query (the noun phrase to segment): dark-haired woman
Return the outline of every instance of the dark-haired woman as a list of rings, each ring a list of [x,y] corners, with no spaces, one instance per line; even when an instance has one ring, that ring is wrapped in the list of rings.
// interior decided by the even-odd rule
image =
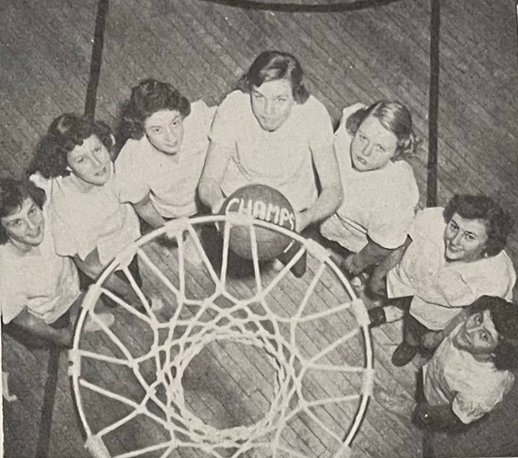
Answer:
[[[337,243],[344,249],[337,250],[343,257],[341,268],[352,276],[356,275],[378,264],[395,249],[403,245],[414,216],[419,194],[416,182],[411,166],[406,160],[414,154],[417,143],[413,129],[411,115],[405,106],[398,102],[382,100],[368,106],[357,104],[344,109],[340,125],[335,134],[335,150],[338,160],[344,194],[344,201],[337,211],[321,225],[321,234],[327,239]]]
[[[405,315],[403,343],[398,346],[392,358],[393,363],[398,366],[405,365],[412,360],[420,346],[435,332],[442,331],[456,315],[482,295],[496,296],[510,301],[516,277],[512,261],[504,250],[506,240],[513,226],[512,218],[490,197],[478,195],[457,195],[450,200],[446,207],[428,208],[418,212],[410,229],[406,243],[394,252],[380,264],[371,277],[372,288],[378,292],[386,292],[389,298],[409,298],[403,301],[408,308]],[[390,320],[392,310],[390,305],[385,308],[376,308],[369,311],[373,325],[378,325]]]
[[[208,144],[208,134],[216,108],[209,108],[202,100],[191,103],[170,84],[151,79],[146,79],[133,88],[130,100],[126,104],[121,115],[120,136],[125,142],[115,163],[122,201],[132,203],[140,217],[154,228],[160,227],[169,219],[192,216],[198,212],[196,192],[205,161]]]
[[[336,159],[333,149],[333,135],[331,119],[325,107],[315,97],[310,96],[303,83],[303,71],[297,59],[289,53],[274,51],[265,51],[258,56],[240,82],[237,90],[229,94],[218,108],[210,134],[210,143],[207,160],[200,183],[200,197],[214,212],[219,210],[224,198],[239,188],[249,184],[263,184],[275,188],[286,196],[296,212],[297,222],[297,231],[301,231],[310,224],[322,220],[332,214],[341,202],[342,192]],[[319,194],[314,169],[318,177],[321,187]]]
[[[73,257],[79,268],[91,279],[96,280],[103,270],[122,249],[140,237],[138,218],[130,204],[120,202],[111,154],[115,141],[110,129],[106,124],[73,114],[64,114],[55,119],[40,144],[32,166],[37,178],[47,180],[45,185],[49,201],[49,211],[53,222],[56,251],[58,255]],[[129,285],[112,275],[110,287],[122,294],[129,294]],[[137,265],[135,261],[131,265],[132,271],[140,282]]]

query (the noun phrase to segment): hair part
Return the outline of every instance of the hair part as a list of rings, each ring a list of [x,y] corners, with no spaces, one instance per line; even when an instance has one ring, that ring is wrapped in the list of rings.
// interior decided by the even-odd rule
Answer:
[[[133,87],[130,99],[122,106],[119,117],[119,125],[117,131],[117,135],[121,148],[128,139],[138,139],[142,138],[145,132],[144,126],[145,120],[157,112],[164,110],[178,111],[183,118],[187,117],[190,113],[191,107],[189,100],[170,84],[149,78],[141,81],[138,85]]]
[[[248,70],[237,83],[237,88],[243,92],[250,93],[254,87],[259,87],[265,82],[280,80],[288,80],[291,84],[293,97],[296,103],[301,104],[305,103],[309,97],[309,92],[305,86],[303,79],[304,75],[302,68],[297,58],[289,53],[273,50],[269,50],[261,53],[254,61]]]
[[[488,238],[483,254],[489,256],[494,256],[500,253],[505,247],[506,241],[514,226],[514,222],[509,213],[504,210],[501,206],[490,197],[482,195],[455,195],[448,203],[443,212],[444,219],[448,224],[455,213],[466,219],[478,219],[484,222]]]
[[[396,151],[391,160],[393,161],[407,159],[414,155],[421,141],[414,132],[412,118],[410,113],[406,106],[397,101],[380,100],[367,107],[361,109],[350,115],[346,122],[346,128],[348,133],[352,136],[354,136],[362,123],[370,116],[376,118],[386,130],[392,133],[397,139],[397,144]]]
[[[107,149],[112,152],[115,141],[110,127],[105,123],[101,121],[96,121],[87,116],[82,116],[72,113],[68,113],[60,116],[53,121],[49,128],[47,133],[41,140],[37,148],[35,156],[29,168],[30,173],[40,172],[43,177],[48,178],[63,176],[68,176],[70,172],[67,168],[67,155],[77,146],[81,146],[85,140],[94,135],[97,136]]]
[[[5,178],[0,180],[0,218],[4,218],[18,212],[26,199],[31,198],[41,210],[46,199],[46,195],[44,191],[36,186],[33,182],[28,179],[17,180],[10,178]],[[6,244],[8,237],[2,225],[0,223],[0,244]]]
[[[470,313],[475,313],[489,310],[492,321],[498,334],[498,342],[493,355],[493,361],[497,369],[502,370],[508,370],[518,367],[518,306],[501,298],[492,296],[482,296],[470,306]]]

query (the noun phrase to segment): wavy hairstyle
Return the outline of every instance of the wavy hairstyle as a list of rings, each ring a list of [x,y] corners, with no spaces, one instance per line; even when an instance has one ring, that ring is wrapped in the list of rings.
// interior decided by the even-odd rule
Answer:
[[[183,118],[187,117],[190,113],[191,107],[189,100],[170,84],[158,81],[154,79],[145,79],[132,89],[131,98],[122,106],[119,118],[117,132],[118,144],[122,147],[129,138],[139,140],[145,134],[144,126],[145,120],[156,112],[164,110],[178,111]]]
[[[487,310],[489,310],[491,318],[498,334],[498,342],[492,357],[494,363],[497,369],[502,370],[508,370],[518,367],[518,306],[503,299],[498,297],[488,296],[481,296],[469,308],[471,314]]]
[[[77,146],[82,145],[84,141],[93,135],[97,136],[111,153],[115,142],[110,127],[105,123],[101,121],[95,121],[88,117],[69,113],[60,116],[54,120],[49,128],[47,133],[40,142],[37,148],[36,154],[29,168],[31,173],[39,172],[43,177],[48,178],[62,176],[66,176],[71,173],[67,168],[67,155]]]
[[[350,115],[346,122],[346,128],[348,133],[352,136],[354,136],[362,123],[370,116],[376,118],[384,128],[395,135],[397,139],[397,144],[396,151],[391,160],[393,161],[407,159],[415,154],[418,146],[421,142],[416,135],[413,129],[413,124],[411,115],[406,106],[397,101],[380,100],[367,107],[361,109]]]
[[[488,238],[484,249],[483,254],[487,256],[494,256],[500,253],[505,247],[506,241],[514,226],[514,222],[511,216],[496,202],[492,198],[482,195],[455,195],[448,203],[443,212],[444,219],[448,224],[455,213],[466,219],[478,219],[483,221],[485,225]]]
[[[309,93],[304,84],[303,79],[304,74],[301,66],[296,57],[289,53],[273,50],[269,50],[261,53],[254,61],[248,70],[237,83],[237,88],[243,92],[250,93],[254,87],[259,87],[265,82],[284,79],[289,80],[291,84],[293,97],[296,103],[301,104],[305,103],[309,97]]]
[[[46,195],[44,191],[36,186],[34,183],[27,179],[17,180],[10,178],[5,178],[0,180],[0,219],[11,215],[17,212],[21,207],[23,203],[27,198],[31,198],[37,206],[41,209],[46,199]],[[0,223],[0,244],[6,244],[8,237],[2,225]]]

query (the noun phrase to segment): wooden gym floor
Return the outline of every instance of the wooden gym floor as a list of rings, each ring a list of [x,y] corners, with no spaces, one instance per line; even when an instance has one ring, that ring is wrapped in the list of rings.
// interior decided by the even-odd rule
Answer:
[[[312,92],[326,105],[336,122],[343,107],[358,101],[368,103],[381,98],[395,98],[409,106],[423,144],[412,164],[421,190],[421,207],[426,204],[430,23],[431,0],[402,0],[356,11],[303,13],[243,9],[209,1],[195,0],[111,0],[97,100],[97,117],[112,123],[131,86],[146,76],[170,81],[192,100],[203,99],[210,105],[218,103],[259,52],[271,48],[287,50],[300,57]],[[518,155],[518,80],[516,18],[513,1],[483,2],[442,0],[441,5],[438,203],[442,205],[456,192],[484,193],[497,197],[518,220]],[[0,174],[14,176],[21,174],[31,158],[36,143],[53,118],[66,111],[82,112],[88,83],[97,4],[95,0],[73,2],[66,0],[5,0],[0,3]],[[42,403],[52,391],[52,378],[48,377],[49,352],[27,349],[5,335],[3,339],[3,366],[10,374],[10,387],[20,400],[4,404],[5,455],[13,458],[34,456],[69,457],[88,456],[83,447],[84,440],[71,398],[65,353],[60,356],[52,422],[41,422]],[[518,455],[517,422],[513,413],[518,397],[515,392],[507,401],[495,424],[486,424],[475,434],[454,438],[443,435],[428,438],[426,454],[438,456],[471,456]],[[373,457],[423,456],[422,433],[386,412],[373,401],[353,449],[356,456]],[[390,363],[390,356],[401,335],[397,324],[373,330],[376,383],[411,397],[416,365],[397,370]],[[235,399],[223,406],[220,392],[202,374],[219,373],[215,386],[229,374],[217,358],[200,359],[199,385],[204,388],[209,409],[219,418],[237,416]],[[295,428],[293,435],[307,441],[316,454],[324,453],[314,441],[316,434]],[[518,231],[514,232],[508,247],[512,258],[518,259]],[[235,361],[242,357],[239,347],[222,356]],[[339,1],[303,0],[292,3],[327,5]],[[305,283],[291,278],[289,286],[295,294]],[[153,252],[157,260],[167,255],[158,249]],[[250,410],[259,408],[252,401]]]

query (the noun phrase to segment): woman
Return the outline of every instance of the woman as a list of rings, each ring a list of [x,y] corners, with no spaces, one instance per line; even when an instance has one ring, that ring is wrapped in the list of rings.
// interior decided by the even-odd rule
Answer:
[[[273,187],[285,195],[296,212],[296,230],[300,232],[310,224],[320,221],[334,212],[341,202],[342,192],[336,159],[332,145],[333,138],[331,120],[325,107],[314,97],[310,96],[303,83],[303,71],[297,59],[290,54],[277,51],[265,51],[258,56],[240,82],[237,90],[229,94],[218,108],[211,131],[207,161],[201,178],[199,190],[201,200],[215,212],[219,210],[225,198],[237,189],[249,184],[263,184]],[[313,167],[316,171],[321,187],[319,195]]]
[[[192,216],[198,212],[196,191],[204,164],[208,145],[208,135],[215,109],[208,107],[202,100],[191,103],[170,84],[151,79],[146,79],[133,88],[131,96],[122,113],[121,133],[124,143],[115,163],[122,201],[132,203],[139,216],[154,228],[160,227],[169,219]]]
[[[417,185],[411,166],[405,161],[415,153],[417,142],[413,131],[411,115],[404,105],[397,102],[382,100],[367,107],[360,103],[344,109],[340,125],[335,135],[334,147],[338,160],[344,195],[343,203],[336,212],[321,225],[321,234],[327,239],[339,244],[342,249],[338,250],[344,258],[341,269],[354,276],[379,263],[392,251],[403,244],[412,221],[419,196]]]
[[[42,177],[48,180],[49,209],[53,222],[57,255],[73,257],[79,268],[91,279],[96,280],[105,268],[121,250],[140,236],[139,221],[130,203],[121,203],[111,155],[115,140],[110,129],[106,124],[73,114],[64,114],[55,119],[40,144],[32,167]],[[127,297],[132,291],[129,285],[113,274],[108,281],[111,288]],[[138,283],[141,283],[136,257],[128,266]]]
[[[403,340],[394,353],[392,360],[396,366],[405,365],[413,359],[419,346],[431,346],[425,342],[433,340],[433,333],[441,332],[456,315],[482,295],[489,295],[511,300],[516,277],[512,261],[504,250],[506,240],[513,226],[513,220],[497,203],[487,196],[455,195],[445,207],[427,208],[417,213],[405,244],[395,251],[378,266],[371,277],[371,287],[375,292],[387,294],[389,298],[403,298],[398,301],[405,311],[404,334]],[[373,327],[391,320],[391,316],[399,311],[393,305],[371,309],[369,313]]]
[[[392,412],[407,418],[413,417],[418,426],[435,430],[451,430],[462,429],[483,417],[494,409],[511,389],[514,383],[514,376],[511,371],[518,366],[518,309],[515,305],[497,297],[482,296],[447,326],[444,339],[431,359],[423,368],[418,377],[417,405],[405,399],[378,389],[375,397],[381,405]]]

